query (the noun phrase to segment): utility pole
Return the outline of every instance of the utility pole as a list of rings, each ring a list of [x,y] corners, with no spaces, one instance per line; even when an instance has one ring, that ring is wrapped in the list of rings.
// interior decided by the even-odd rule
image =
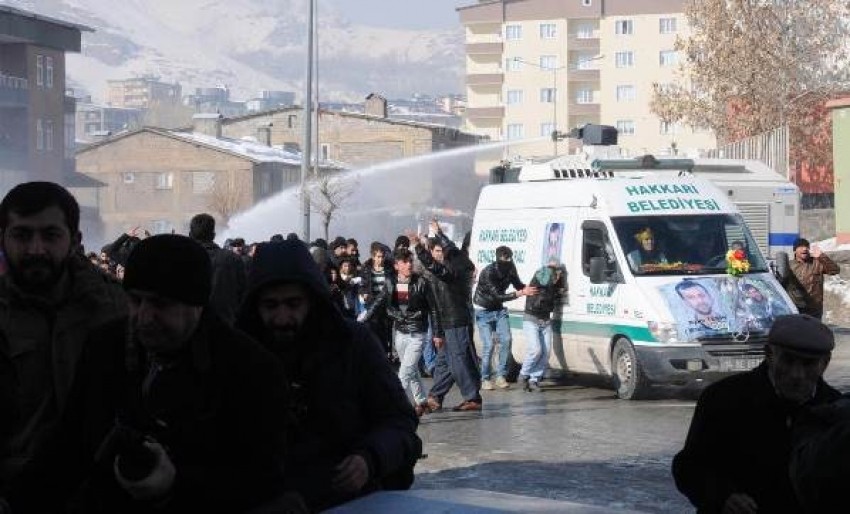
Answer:
[[[558,131],[558,123],[557,119],[558,101],[557,76],[558,66],[552,68],[553,78],[553,135],[552,135],[554,150],[553,156],[558,157],[558,138],[556,135]]]
[[[304,140],[302,147],[301,179],[302,213],[303,222],[301,238],[305,243],[310,241],[310,199],[308,193],[308,178],[311,166],[312,134],[312,113],[314,36],[315,0],[309,0],[309,8],[307,46],[306,77],[303,102]]]

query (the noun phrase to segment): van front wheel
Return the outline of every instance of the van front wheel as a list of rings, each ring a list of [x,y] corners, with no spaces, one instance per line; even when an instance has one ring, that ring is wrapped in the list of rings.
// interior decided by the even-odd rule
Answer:
[[[612,372],[614,385],[618,398],[629,400],[637,400],[645,397],[649,389],[649,383],[642,370],[633,346],[627,338],[619,338],[615,343],[612,354]]]

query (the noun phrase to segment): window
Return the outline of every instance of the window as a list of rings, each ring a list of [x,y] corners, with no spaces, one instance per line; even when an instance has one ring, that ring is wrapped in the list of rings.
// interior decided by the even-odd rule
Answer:
[[[634,101],[636,98],[636,90],[634,85],[621,85],[617,86],[616,93],[617,102]]]
[[[594,56],[588,55],[580,55],[577,59],[577,63],[576,68],[580,70],[590,70],[597,69],[595,63],[599,58]]]
[[[633,120],[617,120],[616,125],[617,130],[620,135],[635,135],[635,124]]]
[[[514,72],[521,71],[523,67],[524,62],[518,59],[520,58],[507,58],[505,66],[506,71],[510,72]]]
[[[122,173],[122,180],[124,184],[133,184],[135,181],[135,173],[133,172],[126,172]]]
[[[628,68],[634,66],[634,52],[630,51],[624,51],[622,52],[616,52],[615,56],[616,68]]]
[[[557,31],[555,23],[540,23],[540,39],[554,39],[557,35]]]
[[[629,19],[625,19],[623,20],[619,20],[615,22],[615,33],[618,35],[633,35],[633,20]]]
[[[155,234],[172,233],[173,225],[167,220],[155,220],[151,222],[151,233]]]
[[[288,128],[295,128],[297,124],[297,115],[289,115],[287,118],[287,122]]]
[[[36,146],[37,150],[44,150],[44,133],[43,122],[40,118],[36,120]]]
[[[557,91],[555,88],[540,88],[540,103],[553,103],[556,101]]]
[[[657,89],[660,94],[669,94],[675,91],[675,84],[671,83],[658,83],[657,85]]]
[[[582,265],[583,271],[586,276],[590,276],[590,263],[591,259],[600,257],[605,260],[605,270],[604,277],[611,280],[617,273],[616,259],[612,245],[608,236],[607,231],[600,222],[585,222],[582,227],[583,233],[582,256]]]
[[[555,127],[554,123],[547,123],[549,122],[540,124],[540,137],[551,137],[553,132],[555,131]]]
[[[557,62],[557,56],[549,55],[544,55],[540,57],[539,64],[540,68],[547,70],[552,70],[556,69],[558,65]]]
[[[659,21],[659,32],[662,34],[671,34],[677,32],[677,18],[661,18]]]
[[[593,91],[590,89],[579,89],[576,93],[576,103],[581,104],[589,104],[593,103]]]
[[[523,90],[508,90],[506,94],[506,103],[509,105],[514,105],[522,103],[523,99]]]
[[[678,62],[678,53],[674,50],[669,50],[667,51],[661,51],[659,54],[659,62],[660,66],[664,67],[668,67],[675,66]]]
[[[594,26],[589,24],[584,24],[577,27],[576,32],[576,39],[590,39],[594,37]]]
[[[38,86],[43,86],[44,82],[44,56],[40,55],[36,55],[36,81]]]
[[[54,72],[53,63],[53,58],[47,55],[46,60],[46,88],[53,88],[53,70]]]
[[[53,120],[45,120],[44,125],[44,131],[45,141],[44,146],[46,151],[52,151],[54,146],[54,124]]]
[[[507,124],[507,140],[513,140],[522,139],[524,136],[524,126],[521,124]]]
[[[522,25],[506,25],[505,30],[505,34],[506,40],[512,41],[513,40],[522,40]]]
[[[173,173],[163,172],[156,174],[155,184],[155,188],[164,190],[173,188]]]
[[[673,122],[668,122],[662,121],[660,124],[660,131],[659,131],[661,135],[674,135],[678,133],[678,124]]]
[[[328,161],[330,158],[330,144],[324,143],[326,144],[321,144],[320,149],[320,157],[322,161]]]
[[[205,194],[212,191],[215,183],[215,173],[203,171],[192,172],[192,194]]]

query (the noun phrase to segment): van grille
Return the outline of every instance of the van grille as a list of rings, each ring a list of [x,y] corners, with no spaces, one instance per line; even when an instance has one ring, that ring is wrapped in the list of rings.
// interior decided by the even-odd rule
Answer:
[[[764,347],[767,342],[767,335],[764,333],[753,334],[744,342],[734,340],[731,336],[704,337],[697,339],[701,344],[708,355],[715,357],[760,357],[764,355]]]

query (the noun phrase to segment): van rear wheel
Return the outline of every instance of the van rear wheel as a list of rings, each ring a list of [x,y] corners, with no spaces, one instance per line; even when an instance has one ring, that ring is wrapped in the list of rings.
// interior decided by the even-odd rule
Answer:
[[[615,343],[612,354],[612,372],[614,385],[618,398],[629,400],[638,400],[647,396],[649,389],[649,383],[642,369],[633,346],[629,340],[621,337]]]

